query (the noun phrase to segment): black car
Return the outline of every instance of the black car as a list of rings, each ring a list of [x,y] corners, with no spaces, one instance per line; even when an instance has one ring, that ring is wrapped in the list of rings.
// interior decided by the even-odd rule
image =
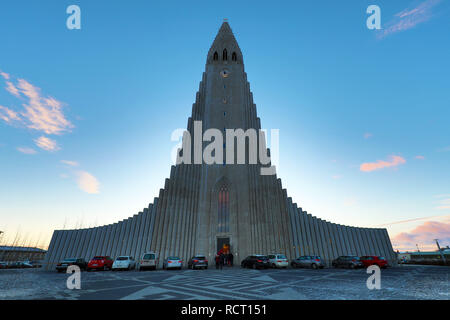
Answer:
[[[62,272],[67,270],[68,267],[72,265],[76,265],[82,270],[86,270],[87,266],[87,263],[84,258],[69,258],[65,259],[61,262],[57,264],[56,269],[58,272]]]
[[[193,269],[193,270],[198,268],[199,269],[207,269],[208,267],[208,261],[204,255],[197,255],[193,257],[188,261],[188,268]]]
[[[260,268],[269,268],[270,266],[269,259],[267,256],[263,255],[251,255],[244,259],[241,263],[241,267],[244,268],[251,268],[255,269]]]
[[[337,268],[340,267],[353,268],[351,269],[359,268],[363,268],[364,266],[359,257],[357,256],[339,256],[338,258],[332,261],[332,266]]]

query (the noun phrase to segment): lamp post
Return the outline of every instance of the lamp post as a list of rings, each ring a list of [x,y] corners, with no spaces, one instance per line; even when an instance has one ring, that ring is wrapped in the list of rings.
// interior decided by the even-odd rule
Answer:
[[[444,263],[445,264],[446,264],[446,260],[443,252],[440,247],[438,240],[439,239],[434,239],[437,245],[438,249],[439,253],[440,252],[442,259]]]

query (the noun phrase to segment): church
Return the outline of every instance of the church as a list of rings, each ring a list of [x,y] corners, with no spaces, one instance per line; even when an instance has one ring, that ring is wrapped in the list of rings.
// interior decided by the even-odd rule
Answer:
[[[224,246],[229,247],[237,265],[248,255],[278,253],[285,254],[289,260],[302,255],[318,255],[329,266],[332,260],[341,255],[377,255],[386,257],[391,264],[395,264],[396,258],[386,229],[347,226],[323,220],[309,213],[295,203],[276,174],[261,174],[261,169],[272,164],[232,162],[212,163],[180,161],[187,154],[196,154],[199,148],[203,149],[207,145],[201,137],[196,137],[195,126],[201,126],[201,133],[213,128],[222,131],[239,128],[245,131],[252,129],[259,131],[261,127],[245,70],[243,55],[228,23],[224,21],[208,53],[205,67],[183,140],[182,147],[179,151],[176,165],[171,166],[170,173],[158,195],[148,207],[132,217],[112,224],[91,228],[72,230],[54,230],[46,258],[47,269],[52,269],[62,259],[72,257],[90,259],[96,255],[107,255],[114,258],[120,255],[129,255],[139,259],[144,252],[153,251],[159,254],[159,268],[167,256],[178,256],[185,261],[197,254],[203,254],[212,262],[217,251]],[[266,148],[264,137],[258,136],[257,150],[270,155],[270,150]],[[252,151],[244,138],[246,159],[251,156]],[[230,151],[224,139],[223,146],[224,159]],[[194,143],[187,143],[188,137]]]

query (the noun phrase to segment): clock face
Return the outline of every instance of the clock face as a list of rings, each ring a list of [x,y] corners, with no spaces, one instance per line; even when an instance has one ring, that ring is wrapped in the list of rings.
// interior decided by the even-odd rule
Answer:
[[[227,78],[228,77],[230,73],[228,69],[223,69],[220,73],[223,78]]]

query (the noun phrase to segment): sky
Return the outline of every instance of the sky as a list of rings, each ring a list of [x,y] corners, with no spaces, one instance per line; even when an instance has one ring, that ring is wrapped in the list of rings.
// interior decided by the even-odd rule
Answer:
[[[0,243],[47,247],[53,230],[98,226],[115,222],[136,214],[154,200],[170,173],[171,151],[177,142],[170,141],[174,129],[185,128],[205,66],[207,53],[224,18],[228,20],[243,53],[245,67],[263,129],[279,129],[280,147],[278,175],[292,200],[309,213],[332,222],[360,227],[386,227],[396,250],[436,250],[433,239],[438,238],[442,247],[450,244],[450,82],[450,2],[441,0],[366,1],[362,0],[336,1],[138,1],[29,1],[18,0],[0,2],[0,232]],[[66,25],[68,6],[76,4],[81,8],[81,29],[69,30]],[[366,11],[369,5],[380,6],[381,30],[368,29],[366,22],[370,15]]]

